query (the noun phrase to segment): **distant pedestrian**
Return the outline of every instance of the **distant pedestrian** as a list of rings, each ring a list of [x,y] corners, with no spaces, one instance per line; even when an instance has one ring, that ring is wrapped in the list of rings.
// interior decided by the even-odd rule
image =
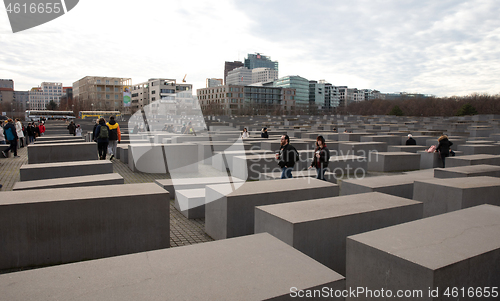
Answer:
[[[133,129],[132,133],[137,134],[139,129],[138,125],[136,124]]]
[[[324,174],[328,166],[329,161],[330,157],[330,153],[326,145],[325,140],[323,136],[318,136],[316,140],[316,147],[314,152],[314,156],[310,167],[309,168],[315,167],[317,170],[317,176],[316,178],[321,180],[325,180]]]
[[[98,152],[100,160],[104,160],[106,159],[107,149],[109,141],[109,127],[107,126],[104,118],[100,118],[99,121],[99,125],[97,125],[94,135],[95,138],[96,136],[98,148]]]
[[[42,121],[39,126],[40,137],[41,136],[43,136],[46,130],[44,124],[44,122]]]
[[[299,157],[297,150],[290,144],[290,140],[288,135],[283,135],[281,138],[281,146],[279,151],[276,155],[276,159],[279,160],[278,164],[282,169],[281,179],[292,178],[292,170],[295,164]]]
[[[40,135],[40,131],[39,124],[37,123],[33,123],[34,125],[35,140],[36,142],[36,138],[39,137],[40,137],[41,133]]]
[[[82,129],[79,123],[76,127],[75,132],[75,136],[80,137],[82,136]]]
[[[269,136],[268,131],[266,127],[264,127],[261,132],[261,138],[269,138]]]
[[[19,143],[21,148],[24,147],[24,137],[23,127],[22,123],[21,123],[19,118],[16,118],[15,125],[16,130],[18,138],[19,138]]]
[[[76,126],[74,122],[75,121],[71,121],[67,128],[69,130],[69,134],[75,136],[76,136]]]
[[[248,132],[247,128],[244,128],[241,134],[241,136],[243,139],[248,138],[250,137]]]
[[[186,124],[183,124],[182,128],[181,129],[181,134],[184,134],[186,130]]]
[[[3,124],[0,124],[0,144],[6,144],[4,133]]]
[[[99,119],[98,117],[95,121],[95,123],[93,127],[92,134],[93,132],[93,140],[97,142],[97,137],[95,136],[94,135],[95,132],[97,127],[99,124]]]
[[[436,149],[436,152],[439,152],[443,165],[443,168],[445,168],[445,158],[450,156],[450,147],[454,144],[450,141],[449,141],[447,136],[445,135],[443,135],[437,139],[439,143]]]
[[[33,123],[30,122],[26,128],[27,136],[28,134],[28,144],[30,144],[34,142],[35,136],[35,132]]]
[[[189,122],[187,127],[185,128],[185,132],[183,133],[187,134],[191,134],[195,136],[196,136],[196,134],[193,127],[191,122]]]
[[[121,133],[119,125],[115,120],[115,116],[110,116],[110,120],[107,124],[108,127],[110,131],[109,132],[109,138],[108,151],[111,156],[110,155],[110,160],[112,160],[115,156],[117,152],[117,143],[120,143],[121,139]]]
[[[6,140],[8,140],[9,144],[9,148],[8,148],[4,151],[1,152],[4,157],[6,158],[8,157],[8,153],[9,149],[14,155],[14,157],[19,157],[17,154],[17,148],[18,138],[16,128],[12,119],[8,118],[7,123],[4,127],[4,133]]]
[[[411,134],[408,134],[408,139],[406,141],[406,145],[415,145],[417,144],[415,138],[414,140]]]

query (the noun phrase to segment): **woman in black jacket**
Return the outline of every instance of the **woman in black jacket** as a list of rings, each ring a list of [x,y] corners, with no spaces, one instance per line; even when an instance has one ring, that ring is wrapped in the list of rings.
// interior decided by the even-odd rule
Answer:
[[[317,171],[317,179],[324,180],[325,180],[324,175],[329,162],[330,157],[330,153],[326,145],[325,140],[323,136],[318,136],[316,140],[316,146],[314,154],[313,160],[310,167],[308,168],[316,167]]]
[[[450,147],[454,144],[450,141],[449,141],[447,136],[446,135],[442,135],[438,140],[439,143],[436,149],[436,153],[437,152],[439,151],[441,159],[443,164],[443,168],[445,168],[445,158],[450,156]]]

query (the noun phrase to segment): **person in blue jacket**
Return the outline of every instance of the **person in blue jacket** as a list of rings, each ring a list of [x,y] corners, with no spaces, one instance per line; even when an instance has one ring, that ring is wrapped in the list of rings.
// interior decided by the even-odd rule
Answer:
[[[17,142],[19,138],[18,137],[17,133],[16,128],[12,119],[10,117],[7,121],[7,123],[4,127],[4,133],[5,139],[9,141],[10,146],[6,150],[1,152],[4,157],[7,157],[8,153],[9,150],[13,152],[14,153],[14,157],[19,157],[17,154]]]

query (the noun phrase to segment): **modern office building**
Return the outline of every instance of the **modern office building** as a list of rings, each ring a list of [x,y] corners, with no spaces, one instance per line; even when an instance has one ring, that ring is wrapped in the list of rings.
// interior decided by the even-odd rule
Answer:
[[[273,81],[277,79],[278,79],[278,70],[273,69],[269,68],[254,68],[256,69],[251,69],[252,73],[252,83],[272,82]]]
[[[63,84],[54,82],[42,82],[40,86],[32,88],[29,94],[29,109],[34,110],[46,110],[47,105],[52,101],[59,106],[61,97],[64,93],[63,92]]]
[[[340,94],[338,86],[334,86],[330,83],[326,83],[325,81],[325,102],[324,109],[330,109],[334,108],[339,107],[340,101]],[[320,82],[322,82],[321,79]]]
[[[175,79],[153,78],[145,82],[133,85],[131,88],[131,114],[157,101],[162,101],[162,103],[169,104],[175,103],[176,95],[183,92],[188,92],[192,90],[192,84],[177,83]],[[168,113],[171,114],[172,109],[168,109]],[[155,104],[150,107],[159,107]]]
[[[226,85],[239,85],[244,86],[252,84],[252,71],[245,67],[239,67],[230,71],[227,76],[226,81]]]
[[[319,82],[314,80],[310,80],[312,81],[309,81],[309,103],[310,107],[314,107],[318,109],[321,109],[325,107],[325,83],[323,82]]]
[[[235,68],[244,67],[244,66],[243,62],[239,61],[235,61],[231,62],[230,61],[226,61],[224,67],[224,84],[227,84],[226,80],[227,78],[228,73]]]
[[[11,79],[0,79],[0,89],[9,89],[14,90],[14,81]]]
[[[125,114],[128,113],[130,108],[128,98],[124,105],[124,94],[129,93],[132,82],[133,81],[129,78],[107,77],[87,76],[73,83],[73,95],[75,106],[77,111],[86,110],[118,110]]]
[[[206,81],[206,88],[213,87],[219,86],[224,84],[223,81],[223,79],[211,78],[207,78]]]
[[[288,88],[295,89],[296,93],[295,98],[295,106],[308,107],[309,105],[309,81],[305,78],[298,76],[286,76],[281,78],[280,78],[274,82],[274,87]]]
[[[197,97],[201,107],[202,111],[208,114],[223,114],[227,115],[242,114],[286,114],[295,111],[295,90],[290,88],[255,86],[231,85],[218,86],[220,87],[197,89]]]
[[[270,57],[269,56],[265,56],[259,53],[255,53],[257,54],[248,54],[247,57],[244,62],[244,66],[249,69],[263,68],[267,68],[272,69],[277,71],[279,70],[279,66],[277,61],[272,61]]]

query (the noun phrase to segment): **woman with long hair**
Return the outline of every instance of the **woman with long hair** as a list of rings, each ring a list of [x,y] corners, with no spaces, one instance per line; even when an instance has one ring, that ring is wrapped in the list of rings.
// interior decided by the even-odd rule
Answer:
[[[318,136],[316,140],[316,148],[315,148],[313,160],[310,167],[308,168],[316,167],[317,173],[317,179],[324,180],[326,180],[325,179],[324,175],[329,162],[330,157],[330,153],[326,145],[325,140],[323,136]]]
[[[450,156],[450,147],[454,144],[450,141],[449,141],[447,136],[445,135],[443,135],[437,139],[439,143],[436,149],[436,152],[439,152],[443,165],[443,168],[445,168],[445,158]]]

